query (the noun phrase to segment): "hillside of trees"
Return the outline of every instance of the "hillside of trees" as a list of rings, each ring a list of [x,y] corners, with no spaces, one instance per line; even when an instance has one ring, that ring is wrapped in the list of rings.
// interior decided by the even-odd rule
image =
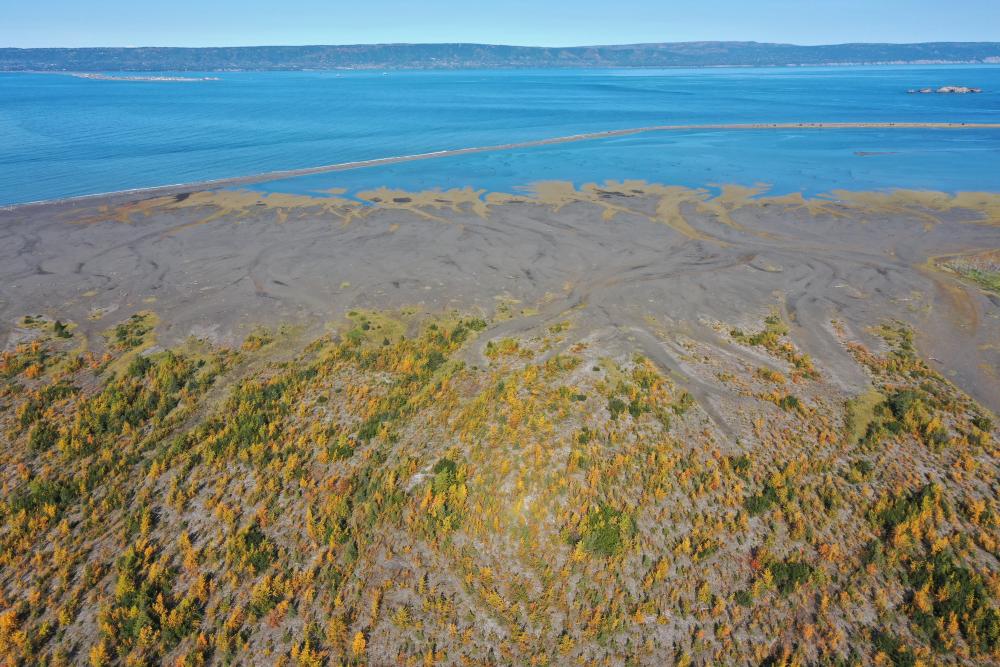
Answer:
[[[0,663],[11,665],[275,664],[280,665],[700,664],[839,665],[994,664],[1000,657],[1000,510],[996,494],[999,443],[993,418],[920,360],[908,329],[890,322],[880,329],[881,349],[871,350],[840,330],[843,344],[871,377],[871,390],[859,396],[838,395],[818,363],[800,352],[781,317],[773,313],[751,330],[719,326],[720,334],[768,363],[728,363],[691,345],[691,367],[716,377],[744,400],[745,437],[726,438],[696,399],[641,355],[614,355],[584,340],[561,349],[573,318],[526,337],[489,339],[492,321],[470,314],[354,313],[333,333],[306,343],[286,329],[259,330],[234,349],[194,340],[172,350],[156,346],[157,316],[141,311],[109,328],[103,341],[83,341],[73,323],[30,316],[21,323],[31,337],[0,356],[0,474]],[[485,365],[467,362],[469,345],[482,342]]]

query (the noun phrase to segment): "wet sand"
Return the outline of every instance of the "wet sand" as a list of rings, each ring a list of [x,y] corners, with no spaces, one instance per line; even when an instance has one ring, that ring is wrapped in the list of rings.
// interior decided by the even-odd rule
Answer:
[[[701,190],[633,182],[584,186],[556,182],[539,184],[532,195],[516,196],[461,190],[408,193],[383,189],[358,194],[362,202],[336,196],[266,195],[248,190],[203,191],[163,197],[115,197],[24,207],[0,212],[0,341],[17,342],[19,317],[34,313],[76,322],[93,350],[101,346],[101,333],[139,310],[154,309],[161,318],[160,338],[164,345],[194,336],[235,345],[256,326],[292,323],[319,332],[352,309],[408,309],[516,314],[486,331],[466,360],[478,364],[487,340],[539,330],[569,318],[574,323],[564,345],[588,338],[631,343],[692,390],[710,410],[724,399],[715,388],[685,374],[684,341],[696,341],[724,355],[748,355],[727,341],[728,327],[749,326],[776,309],[792,324],[792,337],[834,385],[848,392],[863,392],[868,379],[834,334],[836,326],[873,345],[870,328],[895,318],[916,327],[920,348],[936,368],[994,411],[1000,411],[1000,299],[933,267],[932,258],[1000,246],[1000,194],[969,193],[956,196],[927,192],[841,193],[810,200],[797,196],[769,197],[759,189],[726,187],[718,197]]]

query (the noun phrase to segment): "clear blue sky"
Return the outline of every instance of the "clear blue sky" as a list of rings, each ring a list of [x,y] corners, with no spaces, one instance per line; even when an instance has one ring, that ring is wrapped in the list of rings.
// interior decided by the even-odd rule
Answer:
[[[454,41],[536,45],[571,45],[704,40],[752,40],[811,44],[856,41],[1000,41],[1000,0],[489,0],[485,2],[445,0],[0,0],[0,47],[79,46],[322,44],[390,42],[443,42]]]

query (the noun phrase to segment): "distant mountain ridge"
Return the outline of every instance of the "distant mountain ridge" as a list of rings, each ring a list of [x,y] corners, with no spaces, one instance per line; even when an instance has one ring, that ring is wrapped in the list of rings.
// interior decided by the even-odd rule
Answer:
[[[30,49],[0,48],[0,71],[219,71],[264,70],[403,69],[542,68],[778,66],[853,64],[905,64],[1000,63],[1000,42],[946,42],[903,44],[862,43],[812,46],[750,42],[692,42],[568,47],[530,47],[464,43],[444,44],[396,44],[218,47],[183,48],[179,47],[38,48]]]

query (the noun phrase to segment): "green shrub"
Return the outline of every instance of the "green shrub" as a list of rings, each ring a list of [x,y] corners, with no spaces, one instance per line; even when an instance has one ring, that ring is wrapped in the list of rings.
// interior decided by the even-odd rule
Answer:
[[[736,473],[742,476],[749,470],[751,463],[751,459],[745,453],[738,456],[730,456],[730,464]]]
[[[434,372],[444,364],[446,360],[445,356],[439,350],[434,350],[428,354],[425,364],[426,369],[430,372]]]
[[[764,513],[770,509],[779,502],[779,497],[777,493],[777,489],[771,484],[767,483],[760,494],[757,494],[747,497],[744,502],[744,507],[751,516],[756,516]]]
[[[456,479],[457,466],[455,462],[447,458],[441,458],[432,469],[434,475],[432,487],[435,494],[441,494],[447,492],[450,487],[455,483]]]
[[[973,425],[981,431],[988,432],[992,430],[993,426],[991,419],[983,415],[976,415],[972,420]]]
[[[879,513],[869,517],[875,524],[881,526],[886,535],[905,521],[919,514],[924,507],[933,506],[940,498],[940,491],[934,484],[929,484],[910,494],[898,497],[889,506]],[[943,508],[947,516],[949,508],[944,504]]]
[[[263,532],[259,524],[256,520],[238,533],[230,540],[229,551],[230,559],[242,566],[249,566],[255,574],[259,574],[268,568],[277,554],[276,548]]]
[[[47,504],[51,504],[61,510],[69,506],[77,497],[78,493],[77,486],[67,479],[45,480],[36,479],[27,484],[21,491],[15,493],[10,501],[10,507],[14,513],[24,510],[30,514]]]
[[[71,338],[72,334],[65,325],[59,320],[55,320],[53,327],[54,335],[60,338]]]
[[[916,667],[916,657],[913,652],[909,650],[905,643],[896,637],[877,631],[873,637],[873,644],[876,651],[884,654],[890,661],[893,667]]]
[[[634,419],[638,419],[643,413],[649,411],[649,407],[643,403],[636,399],[629,402],[628,409],[629,413]]]
[[[800,411],[802,408],[802,403],[796,396],[790,395],[786,395],[780,399],[779,404],[781,408],[787,411]]]
[[[792,592],[801,584],[808,580],[812,575],[814,568],[809,564],[799,561],[790,561],[777,562],[771,563],[768,568],[772,574],[775,585],[782,594],[786,595]]]
[[[151,318],[146,314],[142,313],[138,313],[133,315],[126,321],[116,326],[112,334],[112,347],[118,350],[123,351],[133,349],[143,344],[145,337],[152,329]]]
[[[35,453],[45,451],[53,447],[56,443],[58,436],[58,431],[47,419],[42,419],[35,423],[29,432],[29,448]]]
[[[953,617],[957,619],[960,633],[975,654],[992,654],[1000,645],[1000,618],[985,582],[979,574],[961,565],[950,550],[944,550],[925,560],[912,561],[908,575],[909,583],[916,590],[928,588],[932,609],[927,613],[914,604],[909,605],[910,617],[927,638],[940,646],[949,638],[941,632]]]
[[[605,557],[610,557],[620,552],[624,547],[625,543],[634,533],[634,525],[630,517],[624,513],[603,504],[588,516],[583,539],[585,548],[590,552]]]

